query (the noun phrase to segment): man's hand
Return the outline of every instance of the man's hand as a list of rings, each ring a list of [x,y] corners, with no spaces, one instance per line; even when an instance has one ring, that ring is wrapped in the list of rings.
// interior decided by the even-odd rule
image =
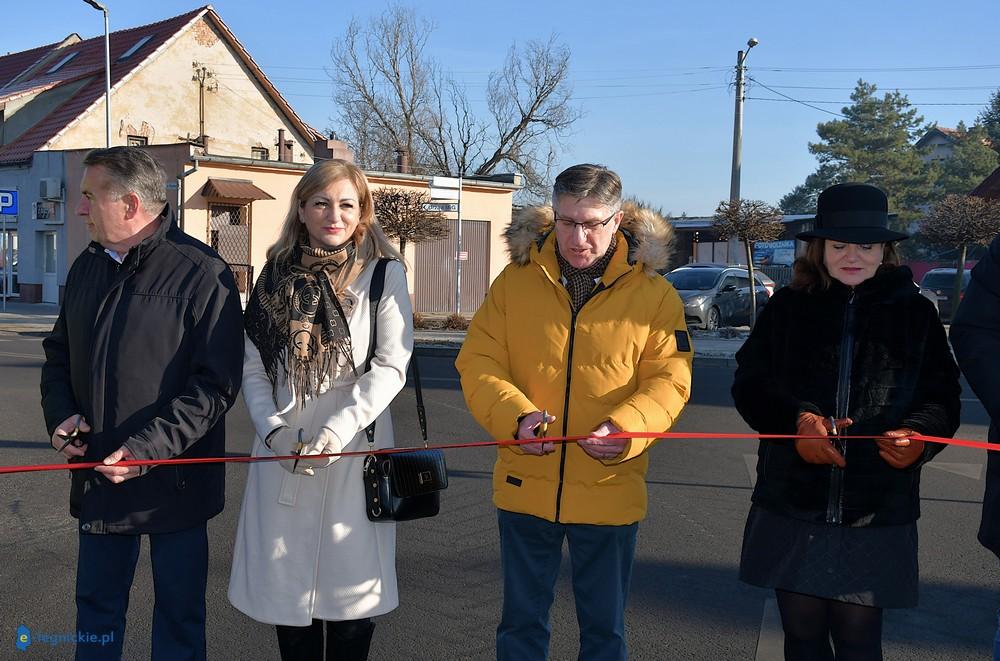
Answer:
[[[884,432],[884,438],[875,439],[879,450],[879,455],[891,466],[898,469],[907,468],[921,458],[925,445],[924,441],[908,438],[918,433],[908,427]]]
[[[128,467],[115,465],[120,461],[134,459],[127,447],[123,445],[103,460],[104,465],[95,467],[95,471],[103,474],[107,479],[113,483],[118,484],[141,475],[148,466],[132,466]]]
[[[80,435],[91,431],[91,428],[82,415],[76,414],[69,417],[57,426],[50,440],[53,448],[68,458],[84,455],[87,448]]]
[[[610,459],[619,455],[629,443],[629,439],[621,438],[605,438],[610,434],[618,433],[622,431],[610,421],[605,421],[592,432],[588,438],[577,441],[578,445],[591,457],[600,460]]]
[[[540,411],[535,411],[523,417],[518,426],[516,438],[520,440],[538,438],[537,434],[539,426],[543,423],[550,424],[556,420],[555,416],[548,415]],[[540,456],[554,452],[555,443],[549,442],[542,441],[535,443],[529,443],[518,445],[525,454]]]
[[[846,468],[846,462],[843,456],[825,437],[815,439],[795,439],[794,443],[796,451],[802,459],[808,463],[823,465],[835,465],[841,468]],[[804,412],[799,415],[797,422],[797,435],[804,436],[826,436],[834,429],[830,419],[808,412]],[[848,418],[835,420],[837,429],[844,429],[854,422]]]

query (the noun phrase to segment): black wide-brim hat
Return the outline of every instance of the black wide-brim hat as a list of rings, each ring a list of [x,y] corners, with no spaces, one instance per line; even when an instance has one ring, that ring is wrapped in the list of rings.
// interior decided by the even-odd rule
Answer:
[[[817,210],[814,229],[796,234],[797,239],[809,239],[818,238],[854,244],[874,244],[907,239],[909,235],[888,229],[889,217],[887,196],[880,188],[869,184],[855,183],[843,183],[830,186],[820,193],[817,202]]]

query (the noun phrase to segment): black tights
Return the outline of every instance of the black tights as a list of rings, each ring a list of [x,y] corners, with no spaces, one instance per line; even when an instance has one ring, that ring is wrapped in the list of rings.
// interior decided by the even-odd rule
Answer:
[[[785,661],[882,661],[881,635],[882,627],[882,609],[847,603],[776,589],[777,600],[785,636],[784,641]],[[833,649],[829,646],[832,637]]]
[[[335,661],[365,661],[368,656],[370,642],[375,625],[371,617],[366,619],[345,621],[326,621],[326,656],[323,655],[324,643],[324,621],[314,619],[311,625],[303,627],[276,625],[279,648],[282,661]]]

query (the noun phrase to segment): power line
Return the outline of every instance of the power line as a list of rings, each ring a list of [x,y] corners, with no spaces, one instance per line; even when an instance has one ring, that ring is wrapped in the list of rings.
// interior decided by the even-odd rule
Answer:
[[[887,85],[876,85],[881,89],[888,89],[900,91],[944,91],[967,90],[990,90],[997,89],[996,85],[984,86],[949,86],[927,87],[911,87]],[[811,86],[805,85],[775,85],[774,87],[778,89],[800,89],[823,90],[844,90],[853,91],[856,87]]]
[[[913,67],[881,67],[859,68],[823,67],[754,67],[760,71],[808,73],[861,73],[884,72],[918,72],[987,70],[1000,69],[1000,64],[990,64],[988,65],[968,65]]]
[[[828,114],[845,119],[847,118],[843,115],[811,104],[807,102],[796,99],[787,95],[764,84],[750,76],[746,76],[749,80],[786,99]]]
[[[781,98],[780,99],[764,97],[745,97],[749,100],[787,102],[792,101],[800,103],[811,103],[837,105],[847,106],[851,105],[854,101],[838,101],[816,100],[801,100]],[[925,102],[909,101],[910,105],[917,106],[985,106],[987,103],[965,102]]]

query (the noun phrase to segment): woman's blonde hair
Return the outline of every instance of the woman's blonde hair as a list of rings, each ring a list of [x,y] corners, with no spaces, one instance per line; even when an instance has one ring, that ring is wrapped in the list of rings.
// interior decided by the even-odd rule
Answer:
[[[310,197],[337,181],[346,179],[351,181],[358,193],[360,209],[359,223],[351,239],[355,245],[357,258],[365,262],[382,257],[399,260],[406,267],[404,258],[390,242],[378,224],[374,214],[374,201],[365,175],[357,166],[340,158],[316,162],[299,181],[292,193],[289,209],[282,225],[278,240],[267,251],[266,256],[269,261],[277,261],[289,259],[297,245],[308,241],[306,227],[300,220],[299,211]]]
[[[809,240],[804,257],[797,258],[793,265],[793,276],[789,287],[814,293],[827,290],[831,286],[833,279],[824,263],[825,248],[826,239],[814,238]],[[892,269],[899,265],[899,259],[894,242],[885,242],[883,246],[883,258],[882,263],[876,273]]]

